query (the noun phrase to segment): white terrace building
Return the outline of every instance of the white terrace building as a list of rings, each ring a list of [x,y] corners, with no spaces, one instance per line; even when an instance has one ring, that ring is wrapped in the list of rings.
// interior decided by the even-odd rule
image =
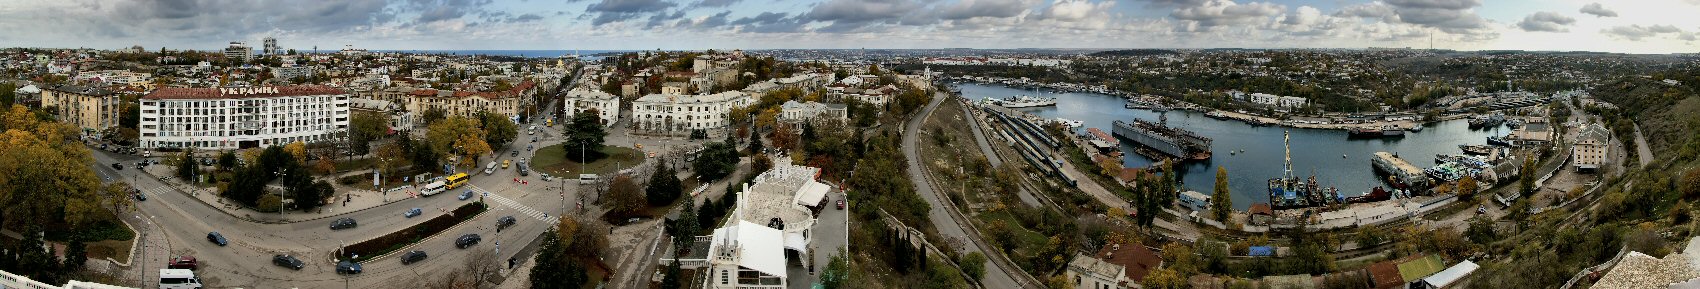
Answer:
[[[332,141],[338,139],[348,127],[350,115],[349,94],[342,90],[326,86],[307,85],[301,86],[223,88],[162,88],[142,97],[139,128],[141,147],[152,148],[195,148],[220,150],[281,145],[299,141],[303,142]]]
[[[658,135],[686,135],[699,130],[710,133],[722,130],[729,126],[728,114],[733,108],[746,106],[752,104],[752,98],[747,94],[737,91],[728,91],[723,93],[701,95],[652,94],[641,97],[632,103],[632,125],[634,133]]]
[[[597,111],[602,123],[607,126],[612,126],[618,121],[620,100],[618,96],[594,89],[575,89],[568,92],[563,99],[565,115],[569,118],[583,112],[593,109]]]

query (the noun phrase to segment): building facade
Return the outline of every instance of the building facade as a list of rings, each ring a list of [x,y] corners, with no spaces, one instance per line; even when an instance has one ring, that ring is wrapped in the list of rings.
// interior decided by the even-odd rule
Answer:
[[[222,150],[282,145],[294,142],[338,141],[348,128],[350,116],[350,96],[346,91],[326,86],[295,86],[227,88],[164,88],[145,95],[141,100],[140,126],[140,148],[194,148]]]
[[[584,88],[571,90],[563,99],[565,115],[570,118],[576,115],[593,109],[597,111],[599,117],[602,124],[606,126],[611,126],[618,122],[620,97],[598,90]]]
[[[229,46],[222,51],[226,59],[233,61],[238,61],[247,62],[252,60],[254,54],[253,52],[253,48],[248,46],[242,42],[230,42]]]
[[[120,114],[122,110],[122,102],[120,96],[107,89],[84,86],[62,84],[49,86],[41,90],[41,106],[46,107],[54,107],[60,121],[71,124],[83,130],[85,134],[94,133],[117,127]]]
[[[793,100],[788,101],[781,105],[781,113],[778,118],[780,122],[800,128],[803,123],[824,120],[842,120],[847,118],[847,107],[842,104],[828,104],[816,102],[798,102]]]
[[[1597,123],[1593,123],[1585,126],[1578,133],[1576,142],[1573,146],[1573,159],[1574,169],[1580,172],[1592,172],[1597,171],[1605,164],[1610,138],[1610,134],[1604,127]]]
[[[632,103],[634,132],[642,134],[667,135],[687,135],[695,131],[713,132],[727,128],[730,124],[727,115],[733,108],[746,106],[752,104],[752,98],[747,94],[737,91],[730,91],[715,94],[693,95],[651,94],[640,98]]]
[[[404,103],[407,111],[417,118],[423,118],[424,112],[434,109],[442,110],[445,116],[452,116],[475,117],[480,113],[486,111],[506,116],[517,116],[526,102],[536,91],[535,83],[527,80],[504,91],[453,91],[430,89],[416,89],[407,93]],[[419,119],[415,119],[413,123],[419,125],[430,125]]]

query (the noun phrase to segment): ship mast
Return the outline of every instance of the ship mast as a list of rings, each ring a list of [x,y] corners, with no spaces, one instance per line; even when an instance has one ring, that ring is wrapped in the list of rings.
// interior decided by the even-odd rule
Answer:
[[[1292,169],[1290,147],[1290,131],[1283,131],[1284,153],[1284,161],[1285,163],[1283,180],[1291,180],[1294,178],[1292,174]]]

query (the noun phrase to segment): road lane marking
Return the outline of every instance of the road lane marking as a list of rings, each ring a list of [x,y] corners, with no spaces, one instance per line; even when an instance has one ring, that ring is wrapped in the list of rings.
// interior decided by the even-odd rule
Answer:
[[[476,186],[469,185],[474,189],[476,193],[483,194],[485,199],[493,200],[495,202],[511,208],[524,215],[532,217],[540,221],[549,221],[547,214],[543,212],[522,204],[519,202],[500,195],[496,193],[485,190]]]

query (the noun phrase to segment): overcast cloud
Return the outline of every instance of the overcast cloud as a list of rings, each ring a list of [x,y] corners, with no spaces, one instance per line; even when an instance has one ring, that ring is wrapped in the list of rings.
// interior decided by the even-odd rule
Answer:
[[[1437,48],[1476,49],[1593,50],[1652,53],[1693,52],[1700,34],[1700,20],[1685,12],[1700,11],[1700,0],[1651,0],[1596,2],[1555,0],[1538,5],[1485,6],[1482,0],[1350,0],[1328,1],[1271,0],[557,0],[341,0],[337,1],[105,0],[9,0],[0,14],[0,46],[117,48],[131,46],[215,49],[230,41],[258,42],[261,37],[277,37],[283,47],[337,49],[344,45],[373,49],[568,49],[846,48],[1031,47],[1088,48],[1197,48],[1220,47],[1310,48],[1425,47],[1432,41]],[[1555,7],[1576,7],[1557,11],[1523,10]]]

